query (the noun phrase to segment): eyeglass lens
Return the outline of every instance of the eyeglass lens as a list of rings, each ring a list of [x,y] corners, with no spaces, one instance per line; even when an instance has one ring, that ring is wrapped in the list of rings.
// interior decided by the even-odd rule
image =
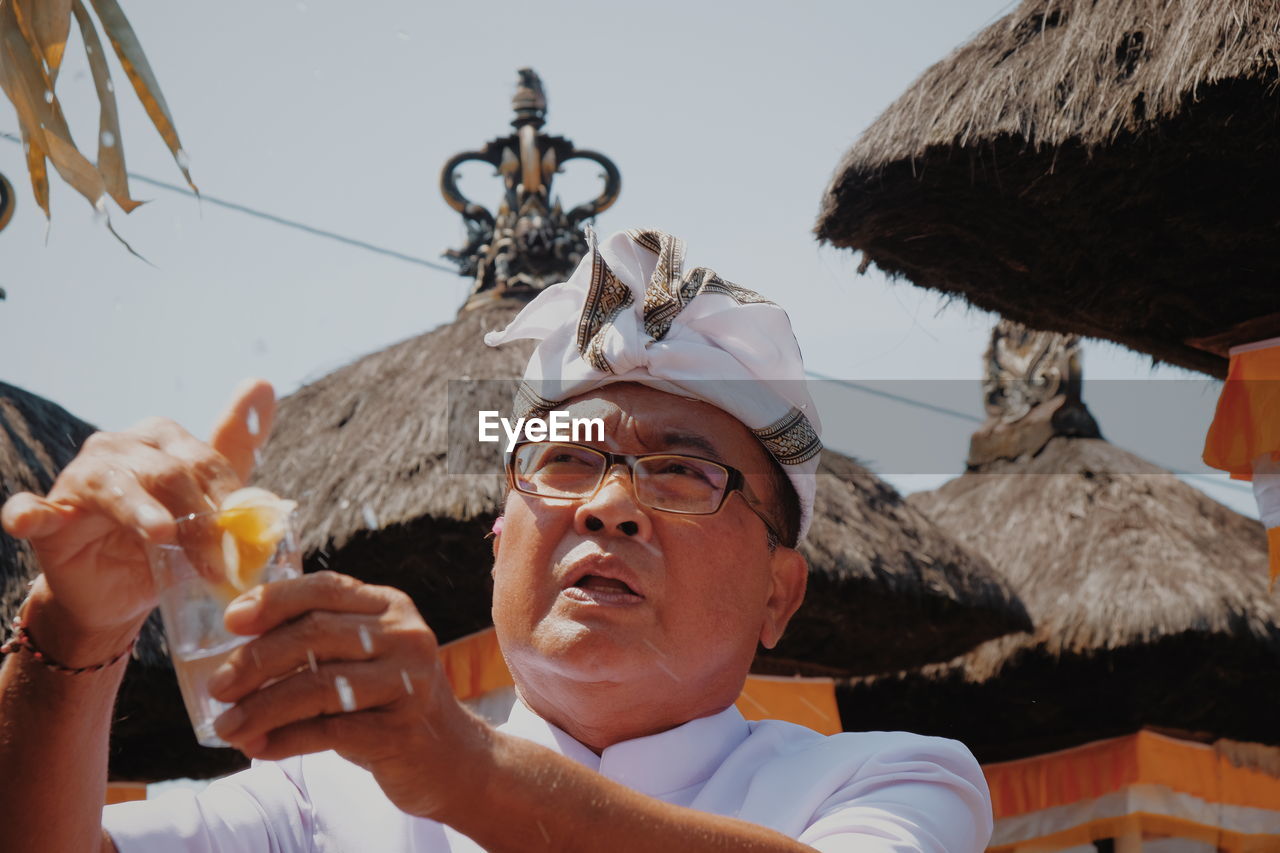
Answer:
[[[654,508],[687,513],[713,513],[719,508],[729,477],[727,469],[713,462],[676,454],[643,457],[635,461],[633,469],[636,496],[639,501]],[[515,453],[516,488],[539,496],[572,498],[589,496],[595,491],[606,473],[607,457],[593,449],[567,444],[539,442],[519,446]]]

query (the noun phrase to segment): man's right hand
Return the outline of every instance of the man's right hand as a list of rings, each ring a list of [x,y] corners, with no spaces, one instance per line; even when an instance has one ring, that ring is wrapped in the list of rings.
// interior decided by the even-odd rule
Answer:
[[[28,619],[34,635],[51,658],[70,666],[90,665],[119,652],[155,605],[157,596],[148,561],[147,546],[174,541],[176,517],[209,511],[250,476],[256,450],[266,441],[274,414],[274,393],[264,380],[243,382],[207,445],[170,420],[149,419],[121,433],[96,433],[87,439],[79,454],[60,474],[47,496],[17,493],[0,509],[0,522],[10,535],[31,542],[44,576],[34,591]]]

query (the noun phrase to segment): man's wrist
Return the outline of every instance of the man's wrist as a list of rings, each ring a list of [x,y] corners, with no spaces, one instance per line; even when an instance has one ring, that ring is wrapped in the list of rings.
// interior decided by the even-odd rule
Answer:
[[[39,649],[46,660],[69,669],[92,667],[114,660],[133,643],[145,619],[145,615],[120,625],[94,629],[85,629],[59,603],[41,576],[34,584],[30,594],[18,614],[24,624],[32,645]]]
[[[456,759],[452,762],[455,772],[449,776],[446,795],[440,798],[438,812],[426,816],[464,831],[463,827],[477,819],[486,820],[492,796],[502,788],[501,771],[501,753],[508,736],[459,703],[463,723],[455,733],[455,743],[460,747]]]

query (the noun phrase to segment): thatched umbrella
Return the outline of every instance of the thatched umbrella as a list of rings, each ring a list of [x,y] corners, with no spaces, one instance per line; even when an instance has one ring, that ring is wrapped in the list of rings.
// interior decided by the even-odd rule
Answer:
[[[370,581],[398,586],[410,594],[443,642],[489,626],[491,549],[485,538],[506,491],[503,476],[491,466],[481,474],[480,460],[455,457],[478,452],[474,441],[448,443],[450,411],[473,414],[481,405],[459,394],[498,398],[485,405],[505,409],[533,345],[528,342],[488,349],[481,341],[483,332],[504,326],[523,303],[505,296],[461,312],[455,322],[360,359],[284,398],[255,479],[300,501],[299,519],[308,570],[328,567]],[[980,558],[959,547],[883,482],[848,458],[828,451],[823,456],[815,521],[804,549],[812,564],[809,597],[783,644],[760,666],[769,671],[862,673],[946,658],[990,637],[1029,627],[1023,609]],[[450,382],[461,379],[503,379],[502,383]]]
[[[939,489],[909,498],[962,544],[986,556],[1026,604],[1035,625],[1035,633],[994,639],[949,662],[847,684],[839,690],[842,717],[847,728],[901,728],[959,738],[984,762],[1017,758],[1149,727],[1263,743],[1279,743],[1273,710],[1280,701],[1280,606],[1268,592],[1265,578],[1266,544],[1261,525],[1222,506],[1164,470],[1098,438],[1055,434],[1012,459],[987,458]],[[1041,404],[1062,405],[1052,392]],[[1016,420],[1003,429],[1019,431]]]
[[[1233,0],[1028,0],[930,69],[871,125],[842,160],[825,195],[815,231],[823,241],[862,251],[866,263],[1037,328],[1111,339],[1167,362],[1224,376],[1227,346],[1280,335],[1274,284],[1280,278],[1279,227],[1272,210],[1280,188],[1280,4]]]
[[[977,551],[962,547],[894,489],[854,460],[825,449],[820,462],[813,524],[800,549],[811,565],[806,600],[777,649],[758,658],[755,671],[846,674],[881,672],[918,662],[943,660],[990,637],[1031,629],[1023,606]]]
[[[168,657],[159,620],[154,615],[146,624],[126,672],[115,711],[109,761],[110,780],[147,781],[182,775],[217,776],[243,764],[243,758],[230,750],[207,750],[196,745]],[[0,505],[19,490],[46,494],[62,468],[69,463],[95,428],[52,402],[10,385],[0,383]],[[28,545],[0,532],[0,625],[8,627],[27,591],[27,584],[40,570]]]

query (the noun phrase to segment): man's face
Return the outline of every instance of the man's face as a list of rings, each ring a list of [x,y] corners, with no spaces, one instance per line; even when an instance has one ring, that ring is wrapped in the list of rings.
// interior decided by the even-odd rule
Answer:
[[[628,472],[616,465],[593,497],[577,500],[549,499],[513,492],[506,506],[504,528],[495,549],[493,618],[504,653],[526,700],[534,695],[555,704],[557,692],[589,685],[627,684],[652,688],[678,703],[709,705],[692,711],[694,717],[723,708],[737,697],[758,642],[773,645],[804,594],[804,561],[788,548],[769,549],[765,525],[737,495],[730,495],[717,514],[696,516],[664,512],[638,504]],[[751,432],[732,416],[713,406],[629,383],[611,385],[565,406],[573,417],[601,417],[605,423],[603,449],[626,454],[670,452],[710,458],[743,471],[751,490],[775,517],[780,514],[767,472],[771,462]]]

